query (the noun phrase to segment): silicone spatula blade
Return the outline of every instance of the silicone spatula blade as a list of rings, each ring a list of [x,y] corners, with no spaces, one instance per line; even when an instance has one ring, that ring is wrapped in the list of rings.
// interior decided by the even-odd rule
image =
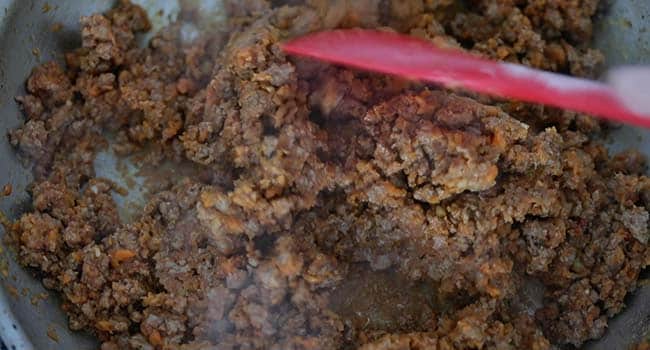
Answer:
[[[650,127],[650,116],[636,112],[626,106],[621,100],[614,89],[605,83],[537,70],[520,65],[484,59],[459,50],[442,49],[425,40],[409,36],[389,32],[355,29],[320,32],[295,39],[284,44],[283,49],[290,54],[305,56],[361,69],[442,84],[448,87],[460,87],[477,92],[499,97],[547,105],[589,114],[620,122]]]

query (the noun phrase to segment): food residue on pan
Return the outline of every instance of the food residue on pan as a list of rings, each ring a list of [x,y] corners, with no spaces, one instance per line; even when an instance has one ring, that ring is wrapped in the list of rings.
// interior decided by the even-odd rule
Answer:
[[[90,331],[102,342],[102,350],[151,348],[296,349],[549,348],[580,345],[605,333],[608,319],[623,310],[626,295],[636,288],[640,272],[649,264],[650,179],[645,176],[646,159],[637,151],[609,155],[600,140],[608,126],[586,115],[508,101],[503,101],[286,56],[280,48],[282,41],[317,30],[352,27],[389,28],[490,58],[593,78],[603,60],[602,53],[588,47],[598,0],[516,3],[505,1],[477,0],[465,8],[456,2],[412,0],[311,1],[223,1],[230,20],[208,31],[189,21],[198,11],[180,13],[179,22],[154,35],[148,46],[138,47],[136,36],[152,27],[142,9],[124,0],[112,11],[81,18],[81,47],[65,54],[65,66],[50,62],[35,67],[27,81],[27,94],[18,98],[26,123],[10,133],[10,143],[33,164],[32,210],[23,214],[10,228],[20,264],[38,271],[46,287],[60,295],[72,330]],[[125,222],[117,205],[121,183],[99,177],[97,160],[109,153],[136,161],[149,182],[135,177],[128,194],[147,184],[146,203]]]
[[[0,275],[5,279],[7,279],[9,276],[9,268],[8,261],[3,257],[1,258],[0,259]]]
[[[59,342],[59,336],[54,325],[49,325],[46,333],[49,338],[53,341],[55,342]]]
[[[33,295],[30,299],[30,303],[34,306],[38,306],[40,303],[41,302],[47,300],[48,296],[49,297],[48,293],[44,292]]]
[[[8,233],[13,225],[13,224],[8,218],[4,212],[0,211],[0,225],[2,225],[6,231]]]
[[[6,198],[12,194],[13,188],[11,184],[6,184],[3,186],[2,193]]]
[[[57,22],[53,24],[52,25],[50,29],[53,33],[55,33],[60,32],[63,28],[63,24],[59,22]]]
[[[17,288],[13,285],[5,281],[4,284],[5,289],[9,294],[11,296],[16,299],[19,297],[19,293]]]

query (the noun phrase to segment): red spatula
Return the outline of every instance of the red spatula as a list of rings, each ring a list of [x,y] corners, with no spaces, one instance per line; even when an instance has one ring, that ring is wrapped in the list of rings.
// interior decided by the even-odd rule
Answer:
[[[385,73],[442,84],[448,87],[461,87],[477,92],[500,97],[547,105],[603,117],[614,121],[650,127],[650,110],[641,108],[618,88],[631,79],[612,79],[623,84],[609,84],[542,71],[519,65],[483,59],[458,50],[441,49],[429,42],[413,37],[393,33],[355,29],[321,32],[296,39],[284,44],[284,49],[287,53],[310,57],[366,70]],[[639,104],[646,106],[650,95]]]

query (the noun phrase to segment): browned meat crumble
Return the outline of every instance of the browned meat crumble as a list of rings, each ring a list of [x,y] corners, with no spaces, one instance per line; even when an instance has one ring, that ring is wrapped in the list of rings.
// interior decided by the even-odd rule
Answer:
[[[189,42],[183,39],[180,22],[157,33],[146,48],[136,46],[136,34],[151,27],[143,10],[124,0],[113,10],[81,19],[82,47],[67,54],[65,67],[51,62],[35,68],[27,82],[27,94],[19,98],[26,123],[9,135],[12,145],[33,163],[32,207],[11,228],[21,263],[42,273],[44,286],[60,293],[73,330],[90,330],[101,342],[101,349],[541,349],[581,343],[604,335],[608,318],[623,310],[625,294],[634,291],[640,271],[650,263],[649,234],[650,180],[644,175],[645,161],[636,151],[610,156],[596,138],[604,125],[585,115],[461,93],[285,56],[280,48],[281,41],[313,31],[343,27],[390,28],[450,47],[460,47],[488,57],[581,76],[595,76],[603,55],[583,44],[590,39],[598,1],[474,0],[459,3],[449,0],[328,0],[290,1],[288,5],[260,0],[225,1],[229,16],[228,31],[204,32]],[[109,180],[96,177],[93,161],[97,152],[107,147],[124,156],[144,152],[147,163],[190,162],[206,176],[190,176],[155,193],[133,223],[121,223],[111,194],[119,189]],[[519,292],[531,279],[546,287],[540,308],[526,307]]]

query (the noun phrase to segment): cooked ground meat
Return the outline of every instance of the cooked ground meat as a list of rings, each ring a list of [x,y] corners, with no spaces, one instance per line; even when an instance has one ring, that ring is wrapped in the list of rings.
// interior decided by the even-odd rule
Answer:
[[[19,262],[42,273],[44,286],[60,292],[71,329],[91,331],[102,342],[101,349],[391,349],[516,348],[539,349],[582,344],[605,333],[608,318],[623,310],[625,296],[634,290],[640,271],[650,263],[649,235],[650,180],[644,175],[645,161],[637,151],[610,156],[597,138],[604,125],[585,115],[462,93],[286,56],[279,47],[283,40],[313,31],[342,27],[388,28],[493,58],[581,76],[595,75],[603,55],[583,45],[590,39],[598,1],[474,1],[372,0],[246,1],[226,1],[228,31],[203,31],[187,40],[178,22],[156,34],[147,47],[136,46],[136,34],[151,27],[143,10],[124,0],[111,12],[81,18],[82,47],[66,55],[66,68],[51,62],[35,68],[27,83],[27,95],[18,98],[27,121],[9,136],[18,153],[32,161],[35,181],[30,188],[34,207],[13,224],[11,236],[19,248]],[[150,164],[172,163],[201,169],[202,176],[189,176],[174,184],[163,181],[133,223],[121,222],[111,194],[119,189],[109,180],[96,177],[93,159],[105,146],[124,156],[135,154]],[[545,288],[540,308],[530,307],[520,293],[531,280]]]

